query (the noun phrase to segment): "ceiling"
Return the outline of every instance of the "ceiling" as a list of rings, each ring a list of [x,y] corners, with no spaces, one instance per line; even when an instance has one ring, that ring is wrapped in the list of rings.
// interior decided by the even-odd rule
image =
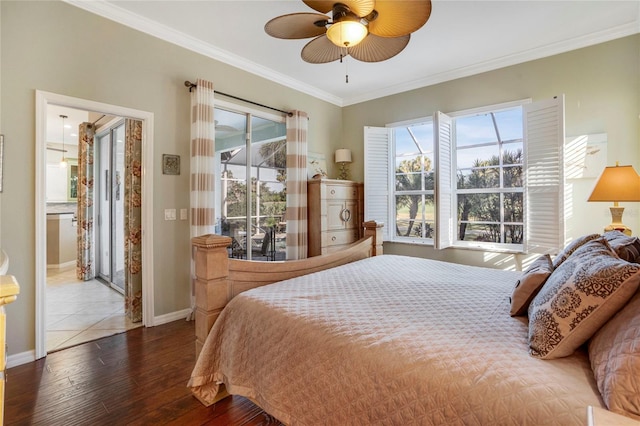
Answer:
[[[272,38],[264,32],[264,24],[274,17],[289,13],[314,11],[298,0],[276,1],[204,1],[170,0],[155,1],[107,0],[98,1],[64,0],[69,3],[123,24],[335,104],[344,106],[567,51],[611,40],[640,32],[640,0],[584,0],[511,0],[493,1],[433,0],[431,17],[425,25],[413,34],[407,48],[395,57],[380,63],[365,63],[349,58],[345,63],[309,64],[300,59],[300,51],[309,40],[285,40]],[[344,81],[348,72],[349,82]]]
[[[116,117],[57,105],[49,104],[47,107],[46,136],[47,148],[61,149],[64,141],[64,145],[78,145],[78,139],[79,125],[84,122],[91,122],[97,124],[98,128],[102,125],[107,124]],[[63,120],[61,116],[64,115],[67,117]]]

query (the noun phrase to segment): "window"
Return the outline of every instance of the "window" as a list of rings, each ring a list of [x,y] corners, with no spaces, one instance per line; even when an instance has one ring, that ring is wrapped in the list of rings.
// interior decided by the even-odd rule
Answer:
[[[438,111],[431,119],[393,124],[385,128],[365,127],[365,219],[385,222],[384,241],[413,242],[432,244],[437,248],[456,247],[539,252],[550,252],[563,244],[562,201],[562,142],[564,138],[563,97],[534,103],[517,102],[453,113],[449,116]]]
[[[514,245],[514,250],[523,244],[524,222],[523,136],[522,107],[458,116],[454,120],[454,136],[456,179],[456,198],[457,216],[455,241],[463,246],[465,242],[484,243],[497,243],[505,245]]]
[[[395,236],[399,239],[413,240],[411,239],[432,240],[433,236],[435,220],[435,201],[434,196],[435,174],[435,162],[433,146],[433,124],[431,120],[427,122],[394,127],[392,139],[393,143],[394,168]]]
[[[286,225],[284,223],[284,215],[286,208],[286,129],[284,121],[278,117],[259,117],[250,113],[233,111],[217,107],[215,111],[216,123],[216,154],[220,188],[215,191],[219,196],[215,210],[221,212],[220,225],[220,233],[232,237],[232,250],[231,255],[250,259],[254,258],[266,259],[284,258]]]

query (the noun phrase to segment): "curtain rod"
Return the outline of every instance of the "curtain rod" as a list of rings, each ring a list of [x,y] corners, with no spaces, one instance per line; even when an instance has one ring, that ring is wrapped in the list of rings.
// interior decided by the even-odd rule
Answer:
[[[232,95],[217,91],[214,90],[214,93],[248,103],[265,108],[280,112],[289,116],[293,116],[293,113],[289,111],[285,111],[280,109],[269,106],[255,102],[242,98]],[[187,80],[184,83],[187,88],[188,86],[190,93],[198,85]]]

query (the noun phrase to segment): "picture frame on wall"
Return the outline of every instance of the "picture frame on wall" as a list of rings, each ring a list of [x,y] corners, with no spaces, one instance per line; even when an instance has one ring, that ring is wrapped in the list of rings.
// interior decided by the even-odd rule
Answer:
[[[163,154],[162,159],[162,166],[163,174],[170,175],[180,175],[180,155]]]

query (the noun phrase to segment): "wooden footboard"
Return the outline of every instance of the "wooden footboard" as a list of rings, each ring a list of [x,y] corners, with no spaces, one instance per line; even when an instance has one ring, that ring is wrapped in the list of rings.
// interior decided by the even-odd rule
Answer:
[[[195,249],[196,291],[196,357],[200,352],[205,340],[215,321],[226,304],[235,296],[243,291],[279,281],[323,270],[373,256],[382,254],[382,225],[373,221],[364,223],[365,237],[342,251],[301,260],[278,262],[249,261],[228,258],[227,248],[231,243],[231,239],[225,236],[210,234],[193,238],[192,243]]]

